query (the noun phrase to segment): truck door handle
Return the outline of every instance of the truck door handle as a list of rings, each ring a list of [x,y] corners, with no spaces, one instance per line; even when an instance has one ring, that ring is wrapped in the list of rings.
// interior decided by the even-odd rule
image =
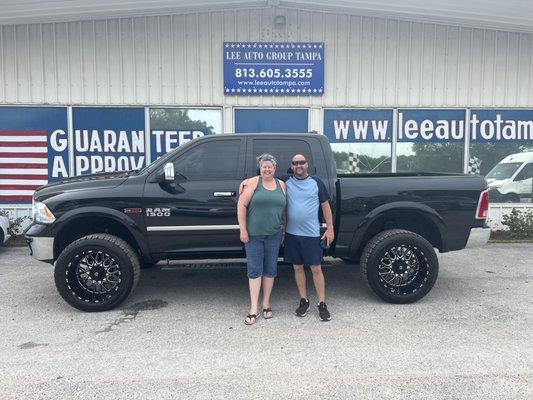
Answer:
[[[234,192],[214,192],[213,195],[215,197],[235,197],[236,193]]]

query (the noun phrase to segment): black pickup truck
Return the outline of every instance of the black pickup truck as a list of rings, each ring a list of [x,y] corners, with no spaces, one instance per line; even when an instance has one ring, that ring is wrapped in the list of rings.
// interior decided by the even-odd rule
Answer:
[[[100,311],[114,308],[123,301],[137,284],[141,269],[162,260],[232,258],[245,256],[239,233],[236,211],[239,184],[243,178],[257,175],[256,156],[267,151],[278,158],[278,176],[287,173],[293,154],[300,153],[308,157],[310,173],[321,177],[329,190],[334,218],[335,239],[327,254],[361,265],[362,273],[371,289],[384,300],[393,303],[411,303],[425,296],[434,285],[438,272],[438,259],[434,249],[444,252],[459,250],[469,246],[486,244],[490,231],[484,224],[488,207],[488,191],[483,177],[457,174],[422,173],[404,173],[337,175],[332,152],[326,137],[315,134],[225,134],[208,136],[194,140],[165,155],[142,170],[91,175],[65,179],[39,188],[34,194],[34,222],[25,233],[32,256],[39,260],[55,264],[55,283],[60,294],[72,306],[85,311]]]

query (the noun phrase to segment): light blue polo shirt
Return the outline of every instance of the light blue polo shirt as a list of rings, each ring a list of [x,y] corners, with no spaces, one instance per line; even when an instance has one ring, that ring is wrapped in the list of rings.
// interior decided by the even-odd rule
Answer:
[[[304,179],[298,179],[293,176],[284,176],[282,179],[286,181],[287,189],[287,220],[286,232],[293,235],[312,237],[320,237],[320,227],[318,213],[320,204],[329,200],[329,195],[323,181],[319,178],[315,176],[309,176]]]

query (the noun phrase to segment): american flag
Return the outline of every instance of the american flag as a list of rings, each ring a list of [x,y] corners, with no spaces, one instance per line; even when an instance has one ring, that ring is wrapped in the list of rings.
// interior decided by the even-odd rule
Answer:
[[[31,202],[34,191],[40,186],[48,183],[48,169],[47,136],[46,131],[22,130],[12,131],[14,130],[4,131],[0,130],[0,203],[7,203]]]

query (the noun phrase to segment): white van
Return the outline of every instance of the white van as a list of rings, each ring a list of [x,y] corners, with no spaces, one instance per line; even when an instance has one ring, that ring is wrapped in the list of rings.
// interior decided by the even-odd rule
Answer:
[[[533,186],[533,151],[513,154],[506,157],[497,164],[486,176],[488,187],[490,191],[491,201],[514,202],[520,202],[520,199],[528,199],[532,198]]]

